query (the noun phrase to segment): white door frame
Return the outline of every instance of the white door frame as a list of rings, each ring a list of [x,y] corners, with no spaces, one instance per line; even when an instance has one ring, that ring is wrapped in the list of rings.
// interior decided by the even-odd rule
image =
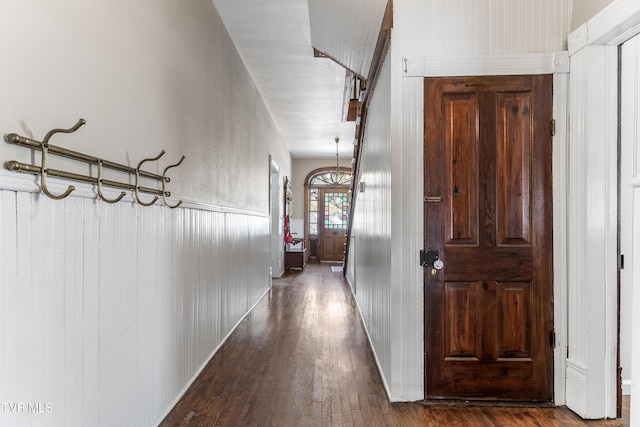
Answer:
[[[283,203],[283,193],[281,192],[280,169],[274,160],[269,154],[269,184],[270,206],[270,264],[271,278],[279,278],[284,272],[284,246],[283,213],[281,207]]]
[[[604,10],[570,34],[568,43],[571,64],[569,94],[568,201],[567,244],[568,312],[568,356],[566,366],[566,405],[584,418],[615,418],[617,410],[617,271],[618,195],[617,190],[618,168],[617,162],[618,124],[618,46],[640,32],[640,3],[628,0],[615,0]]]

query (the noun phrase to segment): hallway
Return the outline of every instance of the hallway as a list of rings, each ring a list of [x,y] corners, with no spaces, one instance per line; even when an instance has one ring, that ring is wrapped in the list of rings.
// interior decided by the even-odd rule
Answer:
[[[162,427],[185,426],[474,426],[628,426],[628,406],[625,422],[620,420],[584,422],[567,409],[424,406],[419,403],[389,403],[347,284],[341,273],[331,271],[328,265],[308,264],[303,272],[290,272],[273,282],[272,289],[240,324],[162,423]]]

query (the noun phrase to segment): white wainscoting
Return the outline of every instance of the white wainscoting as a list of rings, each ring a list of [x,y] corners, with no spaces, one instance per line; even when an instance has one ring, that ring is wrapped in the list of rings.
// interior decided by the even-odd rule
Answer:
[[[112,205],[87,197],[69,197],[58,202],[35,192],[11,190],[7,182],[26,189],[35,188],[32,178],[0,171],[0,415],[0,425],[67,426],[151,426],[161,420],[238,323],[269,288],[269,217],[259,213],[188,208],[169,209],[160,205],[149,207],[127,202]],[[89,187],[77,193],[91,193]]]
[[[347,267],[352,271],[350,279],[357,278],[357,283],[351,283],[355,291],[355,296],[383,382],[390,398],[394,398],[394,391],[390,388],[394,380],[391,376],[392,352],[399,350],[393,347],[391,316],[392,312],[391,295],[392,291],[391,260],[392,221],[391,214],[391,165],[392,149],[390,134],[390,64],[385,63],[373,93],[372,101],[369,107],[361,154],[357,188],[364,189],[353,193],[355,206],[352,220],[353,232],[357,237],[357,244],[349,249],[349,263],[354,263],[354,267]]]

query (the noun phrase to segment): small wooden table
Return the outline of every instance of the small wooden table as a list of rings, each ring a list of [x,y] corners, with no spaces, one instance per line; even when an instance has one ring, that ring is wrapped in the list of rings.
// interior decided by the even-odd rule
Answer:
[[[285,270],[298,269],[302,270],[306,264],[306,246],[305,239],[298,238],[294,238],[290,243],[286,245],[285,250]]]

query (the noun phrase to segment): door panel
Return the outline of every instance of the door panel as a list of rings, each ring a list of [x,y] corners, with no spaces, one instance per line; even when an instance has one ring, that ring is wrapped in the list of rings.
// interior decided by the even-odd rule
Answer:
[[[445,163],[451,166],[446,176],[446,188],[452,189],[452,196],[448,198],[451,215],[446,217],[447,242],[451,244],[477,244],[477,217],[478,183],[476,166],[478,162],[477,157],[477,140],[474,121],[477,114],[477,98],[475,93],[469,94],[444,94],[445,117],[449,119],[445,128]]]
[[[344,252],[345,234],[347,222],[348,204],[348,189],[340,188],[323,188],[319,190],[320,213],[319,230],[320,247],[319,249],[321,261],[343,261],[344,257]]]
[[[498,224],[498,244],[530,244],[530,231],[529,227],[530,219],[529,203],[531,194],[530,187],[530,173],[531,169],[530,154],[532,149],[531,142],[531,133],[529,129],[531,97],[530,93],[515,93],[499,94],[497,99],[498,117],[497,148],[498,194],[498,217],[503,219]]]
[[[432,399],[485,399],[549,401],[552,397],[552,350],[550,339],[553,329],[552,275],[551,144],[551,76],[515,76],[511,77],[431,78],[425,79],[425,197],[437,197],[424,205],[425,248],[438,251],[445,266],[442,270],[425,269],[425,291],[426,397]]]

